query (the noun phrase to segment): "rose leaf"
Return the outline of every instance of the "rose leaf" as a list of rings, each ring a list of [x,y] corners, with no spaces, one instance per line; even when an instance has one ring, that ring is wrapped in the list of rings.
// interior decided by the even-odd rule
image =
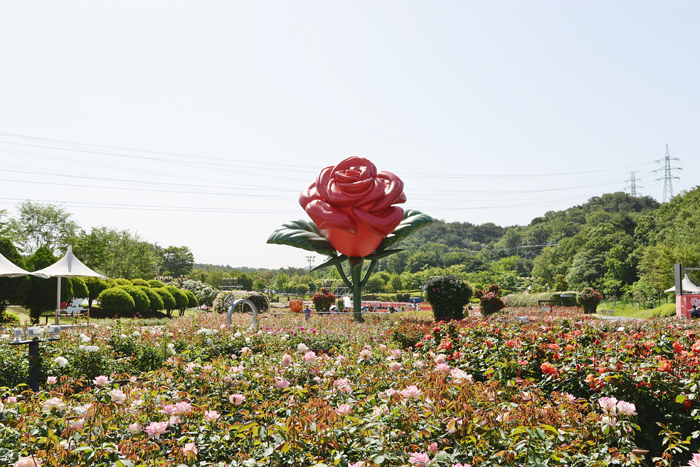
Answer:
[[[285,223],[271,234],[267,241],[270,244],[278,244],[287,245],[315,252],[329,256],[336,256],[337,252],[325,236],[314,223],[303,220],[297,220]]]
[[[327,267],[334,266],[337,264],[340,264],[349,258],[345,255],[340,255],[338,256],[329,258],[327,261],[313,268],[312,271],[313,271]]]
[[[405,210],[403,219],[393,232],[383,239],[376,251],[378,252],[386,249],[397,243],[420,229],[433,223],[434,219],[431,217],[416,210]]]

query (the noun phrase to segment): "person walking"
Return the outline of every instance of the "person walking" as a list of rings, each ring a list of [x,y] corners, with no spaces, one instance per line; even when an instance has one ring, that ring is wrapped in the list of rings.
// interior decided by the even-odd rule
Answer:
[[[306,320],[309,320],[311,315],[311,311],[308,305],[307,304],[305,308],[303,311]]]

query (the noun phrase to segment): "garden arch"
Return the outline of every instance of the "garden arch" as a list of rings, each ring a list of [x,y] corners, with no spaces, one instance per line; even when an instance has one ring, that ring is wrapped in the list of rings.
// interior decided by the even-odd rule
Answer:
[[[227,325],[230,326],[232,325],[232,315],[234,308],[240,304],[247,304],[251,308],[253,315],[252,325],[251,323],[250,329],[256,329],[258,324],[257,319],[258,311],[256,305],[251,301],[247,299],[237,299],[229,306],[227,314]]]

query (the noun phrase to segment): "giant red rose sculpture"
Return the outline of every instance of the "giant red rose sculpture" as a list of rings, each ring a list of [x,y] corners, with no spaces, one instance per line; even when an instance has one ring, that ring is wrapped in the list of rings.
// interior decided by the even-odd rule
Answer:
[[[301,192],[299,202],[313,222],[299,220],[290,222],[277,229],[268,239],[268,243],[284,244],[328,255],[328,260],[316,268],[335,266],[347,286],[352,288],[356,320],[361,320],[361,290],[369,278],[378,260],[399,251],[390,247],[417,230],[433,222],[433,218],[415,210],[405,210],[395,205],[406,202],[402,181],[392,173],[378,170],[372,162],[364,158],[349,157],[337,165],[323,168],[315,180]],[[370,260],[369,266],[363,271],[364,260]],[[347,262],[350,278],[343,267]]]
[[[324,230],[327,238],[336,250],[350,257],[364,257],[374,252],[384,238],[391,234],[403,219],[403,209],[392,205],[406,202],[406,197],[403,191],[403,182],[393,173],[382,171],[378,172],[375,165],[367,159],[358,157],[349,157],[334,167],[325,167],[314,181],[301,193],[299,201],[302,207],[319,228]]]

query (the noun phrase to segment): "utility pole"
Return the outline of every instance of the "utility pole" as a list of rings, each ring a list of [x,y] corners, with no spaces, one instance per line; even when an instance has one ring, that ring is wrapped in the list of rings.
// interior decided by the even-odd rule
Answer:
[[[306,257],[306,258],[309,263],[309,277],[312,267],[312,263],[314,262],[315,258],[315,256],[311,255],[307,256]]]
[[[635,174],[639,172],[637,171],[633,171],[629,173],[631,175],[630,179],[628,183],[631,185],[629,187],[630,191],[630,195],[633,197],[637,197],[637,187],[642,188],[644,187],[640,186],[639,186],[635,183],[642,180],[637,179]]]
[[[656,179],[656,181],[664,180],[663,197],[662,203],[664,203],[670,200],[674,196],[673,194],[672,179],[680,179],[679,177],[673,176],[672,171],[675,170],[683,170],[679,167],[671,167],[671,160],[680,160],[677,158],[671,158],[669,151],[668,144],[666,144],[666,149],[665,158],[655,161],[659,163],[664,161],[664,168],[655,170],[652,172],[658,172],[662,170],[664,171],[664,177],[662,178]]]

